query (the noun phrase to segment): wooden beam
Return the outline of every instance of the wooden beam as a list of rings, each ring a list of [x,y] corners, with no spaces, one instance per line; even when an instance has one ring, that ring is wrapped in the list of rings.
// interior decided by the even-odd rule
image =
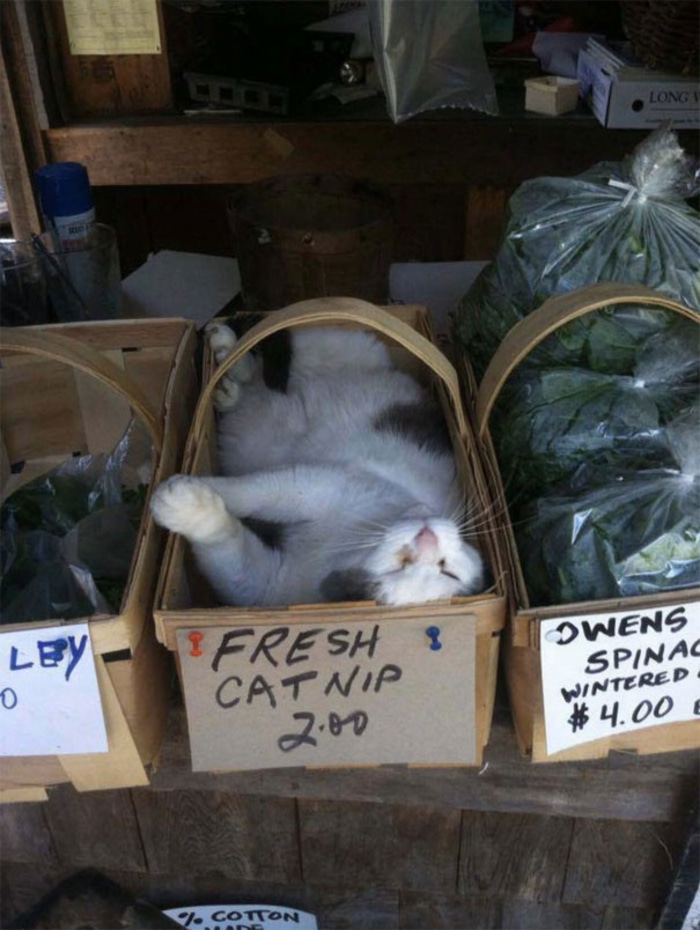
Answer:
[[[0,158],[12,230],[15,237],[22,239],[42,229],[31,180],[34,169],[45,163],[44,141],[34,102],[32,84],[23,50],[23,41],[15,3],[0,3]]]
[[[396,126],[387,121],[251,122],[215,122],[207,117],[133,120],[50,129],[45,138],[51,160],[78,160],[87,166],[93,185],[233,184],[254,182],[271,176],[321,172],[350,174],[380,183],[467,183],[514,186],[526,178],[548,174],[573,175],[602,159],[619,160],[648,134],[637,130],[605,130],[592,119],[570,120],[566,125],[537,119],[503,119],[466,116],[457,120],[415,120]],[[690,152],[698,145],[695,134],[687,133],[680,139]]]

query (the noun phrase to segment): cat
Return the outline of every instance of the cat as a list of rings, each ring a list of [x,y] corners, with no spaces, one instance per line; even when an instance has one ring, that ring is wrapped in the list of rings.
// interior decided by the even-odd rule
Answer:
[[[484,565],[479,552],[459,535],[464,502],[458,483],[453,452],[440,407],[414,378],[396,368],[385,345],[371,332],[330,327],[306,327],[288,330],[262,341],[263,353],[249,352],[233,365],[219,383],[215,398],[221,476],[200,477],[175,475],[157,487],[150,505],[155,522],[187,538],[198,566],[222,604],[234,606],[267,606],[370,599],[385,605],[408,605],[479,592],[484,586]],[[209,324],[206,334],[218,364],[234,349],[238,338],[226,323]]]

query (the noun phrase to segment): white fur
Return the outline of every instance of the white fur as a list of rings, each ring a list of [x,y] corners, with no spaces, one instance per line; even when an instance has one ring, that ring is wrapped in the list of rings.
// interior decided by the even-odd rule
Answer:
[[[286,394],[266,389],[260,368],[246,357],[229,372],[218,419],[222,477],[172,477],[155,491],[152,510],[156,522],[187,537],[199,566],[222,601],[229,604],[280,605],[324,600],[323,581],[332,573],[359,571],[372,582],[372,595],[380,603],[400,605],[439,599],[479,590],[483,583],[482,561],[477,551],[461,539],[455,521],[461,517],[461,502],[452,455],[428,451],[402,436],[372,427],[377,416],[395,403],[420,402],[425,392],[412,378],[394,368],[384,344],[367,333],[336,328],[292,329],[293,360]],[[282,548],[269,548],[238,520],[248,517],[285,524]],[[230,351],[236,340],[230,329],[209,332],[216,352]]]

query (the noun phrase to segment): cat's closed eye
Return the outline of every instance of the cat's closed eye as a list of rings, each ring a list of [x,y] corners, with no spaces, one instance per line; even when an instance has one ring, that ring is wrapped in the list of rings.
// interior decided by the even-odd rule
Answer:
[[[441,573],[442,574],[456,581],[460,581],[460,579],[457,575],[450,571],[446,569],[446,560],[443,558],[437,563]]]

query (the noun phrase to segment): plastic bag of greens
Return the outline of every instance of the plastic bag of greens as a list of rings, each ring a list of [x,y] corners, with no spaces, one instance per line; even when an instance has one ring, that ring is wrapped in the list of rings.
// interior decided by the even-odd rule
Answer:
[[[605,484],[596,479],[597,486],[580,494],[546,496],[532,503],[529,514],[513,527],[531,603],[536,606],[652,593],[700,585],[700,408],[696,407],[676,419],[667,429],[669,440],[681,468],[631,472],[611,475]]]
[[[507,331],[549,297],[598,282],[626,282],[646,285],[700,310],[700,214],[685,201],[698,193],[700,182],[697,162],[683,151],[674,132],[664,126],[650,135],[622,163],[602,162],[575,178],[541,177],[524,182],[509,199],[507,225],[496,255],[459,303],[452,320],[455,339],[466,347],[478,380]],[[626,375],[636,348],[653,334],[664,330],[674,316],[661,309],[627,307],[623,312],[610,307],[574,321],[552,335],[528,357],[527,365],[584,365],[595,370]]]
[[[49,473],[24,485],[5,500],[0,511],[2,546],[0,589],[0,622],[7,623],[83,617],[96,613],[118,613],[129,572],[151,472],[151,443],[146,431],[136,420],[132,422],[124,435],[111,453],[71,458]]]
[[[493,412],[491,430],[509,503],[517,516],[517,506],[572,479],[582,467],[607,474],[626,470],[680,467],[665,426],[697,402],[700,362],[697,324],[677,315],[665,334],[657,334],[636,350],[637,360],[630,375],[609,375],[581,368],[525,368],[516,372],[505,386]]]

